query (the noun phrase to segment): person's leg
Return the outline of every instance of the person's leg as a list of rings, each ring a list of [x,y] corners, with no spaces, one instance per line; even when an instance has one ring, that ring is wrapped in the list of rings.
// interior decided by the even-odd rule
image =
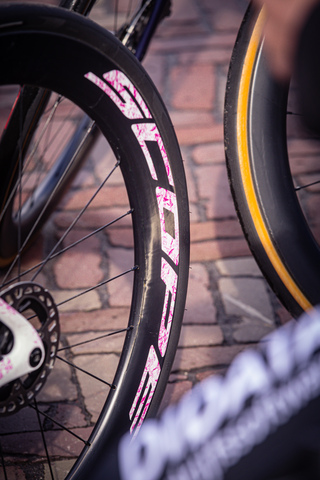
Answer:
[[[266,49],[271,70],[277,79],[284,81],[290,78],[293,69],[295,54],[300,34],[312,9],[320,0],[253,0],[253,3],[258,7],[264,6],[266,17],[265,35]]]

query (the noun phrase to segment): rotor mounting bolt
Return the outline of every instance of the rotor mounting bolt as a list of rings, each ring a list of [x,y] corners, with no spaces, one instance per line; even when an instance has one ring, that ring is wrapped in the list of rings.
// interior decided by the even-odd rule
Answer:
[[[32,367],[34,368],[35,367],[40,363],[42,355],[41,350],[38,348],[36,348],[31,352],[29,361],[31,366]]]

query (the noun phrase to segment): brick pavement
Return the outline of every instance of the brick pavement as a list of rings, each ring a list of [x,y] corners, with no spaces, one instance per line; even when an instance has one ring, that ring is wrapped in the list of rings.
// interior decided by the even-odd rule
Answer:
[[[173,0],[172,16],[161,25],[144,63],[164,99],[176,130],[185,164],[189,193],[191,217],[191,265],[188,298],[180,342],[162,407],[175,401],[196,383],[213,373],[223,372],[236,354],[256,342],[278,324],[286,320],[288,315],[271,292],[250,254],[238,223],[229,190],[224,159],[223,136],[223,109],[225,82],[232,48],[247,2],[243,0]],[[125,218],[120,226],[112,228],[110,232],[78,246],[74,254],[63,254],[50,273],[49,282],[56,299],[63,299],[66,293],[72,291],[76,293],[91,282],[100,280],[107,267],[112,276],[130,264],[132,239],[128,223]],[[116,325],[124,325],[129,305],[124,303],[130,288],[131,279],[125,279],[115,286],[108,286],[108,310],[106,294],[93,292],[85,299],[63,307],[63,332],[70,343],[77,339],[77,334],[89,319],[91,330],[105,332],[107,328],[100,319],[108,317],[108,329]],[[63,228],[71,211],[84,203],[85,196],[89,195],[97,180],[104,178],[106,166],[112,165],[112,160],[101,139],[93,151],[88,165],[77,180],[76,187],[68,197],[61,212],[56,216],[54,227],[57,231]],[[100,226],[101,217],[105,223],[126,204],[117,173],[112,180],[112,201],[102,195],[95,202],[74,233],[63,242],[68,244],[93,227]],[[77,357],[79,366],[87,364],[88,360],[99,367],[103,355],[107,358],[108,368],[114,368],[114,355],[122,346],[114,343],[109,352],[102,352],[99,346],[74,348],[72,353]],[[301,158],[305,153],[305,146],[298,148],[298,142],[290,144],[295,154],[295,166],[297,174],[310,176],[314,170],[314,150],[310,150],[308,168],[304,168]],[[96,411],[95,392],[88,379],[80,377],[79,382],[87,412],[94,416]],[[104,25],[108,25],[106,5],[102,0],[93,13],[93,18]],[[64,379],[64,386],[72,394],[75,387],[67,367],[62,366],[56,375]],[[63,392],[54,390],[54,379],[49,379],[49,387],[57,398],[63,399]],[[41,247],[41,237],[27,255],[35,257]],[[65,444],[59,438],[55,443],[63,449]],[[59,411],[56,417],[64,419],[65,412]],[[65,274],[71,270],[73,274],[72,278]]]

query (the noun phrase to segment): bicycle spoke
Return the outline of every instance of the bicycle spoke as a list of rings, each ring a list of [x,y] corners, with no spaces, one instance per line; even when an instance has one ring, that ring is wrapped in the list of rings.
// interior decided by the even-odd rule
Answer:
[[[19,276],[20,279],[26,275],[39,268],[45,265],[50,261],[60,256],[64,253],[79,245],[86,240],[96,235],[107,228],[113,225],[119,221],[132,214],[134,209],[132,209],[127,211],[127,212],[104,225],[83,237],[60,250],[54,253],[49,257],[33,266],[28,269],[24,270]],[[7,281],[2,283],[2,288],[6,287],[9,284],[13,282],[18,281],[18,277],[16,276]]]
[[[42,217],[46,211],[53,197],[55,192],[58,188],[64,177],[67,173],[76,157],[77,154],[80,150],[85,140],[83,139],[71,161],[68,167],[64,172],[63,176],[59,180],[54,190],[51,194],[42,210],[34,224],[20,248],[17,255],[15,260],[11,264],[3,280],[5,283],[7,279],[15,265],[20,255],[23,250],[27,245],[33,234]],[[72,229],[76,222],[80,217],[85,210],[86,206],[81,212],[73,223],[68,230],[68,233]],[[91,199],[90,203],[100,190],[111,174],[109,175],[100,186],[94,197]],[[94,125],[92,122],[92,129]],[[88,136],[90,132],[87,132]],[[114,167],[113,172],[116,167]]]
[[[57,354],[56,358],[72,367],[81,372],[108,386],[109,387],[114,390],[116,387],[115,385],[108,382],[85,370],[71,362],[67,361],[69,360],[64,359],[58,355]]]
[[[76,343],[77,344],[73,344],[66,347],[62,347],[58,349],[58,352],[65,350],[69,350],[76,347],[93,342],[94,342],[103,338],[105,338],[121,333],[128,332],[128,331],[133,329],[133,326],[132,326],[122,329],[109,333],[96,337],[92,339]]]
[[[84,439],[75,433],[75,432],[58,422],[51,416],[42,411],[37,407],[34,407],[31,403],[29,406],[38,412],[36,413],[43,416],[59,427],[63,430],[67,432],[71,435],[72,435],[80,441],[86,445],[89,446],[91,445],[90,442]],[[41,430],[43,431],[42,427]]]
[[[36,399],[34,399],[34,408],[36,411],[38,422],[42,438],[43,443],[45,450],[47,460],[52,480],[54,480],[54,477],[52,469],[50,457],[48,451],[47,444],[44,433],[40,417]]]
[[[309,187],[316,185],[320,183],[320,180],[318,180],[301,186],[295,186],[295,190],[297,191],[308,188]]]
[[[94,286],[87,289],[57,304],[57,308],[63,305],[92,291],[125,275],[138,269],[140,267],[136,266],[135,266],[113,277],[103,281],[99,283]]]
[[[48,135],[48,129],[52,129],[52,121],[56,113],[57,109],[61,102],[62,97],[60,96],[59,96],[50,110],[50,113],[44,125],[43,126],[39,136],[26,160],[25,165],[25,170],[34,157],[36,152],[38,149],[42,139],[43,139],[44,135]]]
[[[48,255],[42,264],[34,275],[33,275],[32,279],[33,281],[41,271],[43,267],[47,262],[51,255],[55,254],[54,253],[61,244],[71,230],[72,230],[83,214],[85,212],[101,190],[119,165],[121,163],[118,161],[114,167],[104,180],[101,183],[94,194],[74,219],[70,225],[66,230],[62,236]]]
[[[291,167],[293,173],[294,187],[295,192],[305,191],[305,195],[304,197],[300,195],[298,197],[305,213],[306,218],[308,218],[308,208],[302,206],[306,203],[306,198],[309,196],[306,190],[310,188],[320,184],[320,178],[315,180],[308,178],[306,175],[305,178],[301,178],[300,175],[295,173],[294,159],[289,156],[289,160]],[[310,140],[314,141],[319,139],[317,135],[309,132],[304,128],[306,127],[301,127],[301,121],[291,117],[300,117],[304,116],[297,111],[299,110],[295,110],[286,112],[289,117],[288,121],[289,129],[293,127],[293,138],[297,138],[300,136],[303,144],[308,148],[308,145],[310,145]],[[289,95],[290,95],[290,102],[292,102],[294,107],[295,99],[295,93],[291,91]],[[304,161],[305,165],[308,166],[308,159],[305,155]],[[316,172],[313,167],[314,172],[311,171],[313,178]],[[306,167],[306,171],[308,175],[308,167]],[[312,181],[307,181],[310,179]]]
[[[38,140],[33,147],[31,152],[28,154],[26,159],[24,159],[23,166],[22,170],[19,175],[15,185],[12,188],[11,193],[6,202],[1,212],[0,221],[1,221],[11,203],[12,200],[19,188],[23,188],[22,182],[26,183],[28,179],[24,178],[22,180],[22,175],[27,171],[33,159],[41,141],[47,129],[51,124],[52,119],[55,113],[56,109],[58,105],[53,109],[52,113],[47,120],[40,135]],[[23,150],[20,145],[19,159],[23,158]],[[19,135],[19,142],[22,143],[23,141],[23,136]],[[37,162],[38,165],[40,164],[40,157]],[[22,102],[20,102],[20,107],[22,110]],[[22,131],[22,125],[20,125],[20,131]],[[38,166],[37,165],[35,163],[34,167]],[[20,119],[23,117],[20,115]],[[40,175],[40,173],[37,174]]]

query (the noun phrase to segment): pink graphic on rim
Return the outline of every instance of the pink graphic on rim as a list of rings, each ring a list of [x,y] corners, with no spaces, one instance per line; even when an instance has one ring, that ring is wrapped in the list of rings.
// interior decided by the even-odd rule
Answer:
[[[177,283],[178,277],[173,269],[166,260],[162,258],[161,274],[161,278],[164,282],[166,286],[166,290],[161,322],[158,340],[158,344],[160,352],[163,358],[166,351],[167,346],[172,322],[174,309],[176,298]],[[170,306],[169,301],[170,295],[171,293]],[[169,306],[169,312],[167,311]]]
[[[130,420],[135,416],[130,428],[130,432],[131,434],[135,428],[134,436],[137,434],[142,424],[148,409],[156,387],[161,370],[159,362],[153,344],[150,347],[148,356],[142,377],[133,403],[129,414]],[[137,409],[137,404],[140,399],[139,407]],[[145,382],[146,382],[145,388],[143,389]]]
[[[140,145],[148,164],[151,175],[154,180],[157,180],[157,177],[152,159],[146,143],[146,142],[150,141],[154,141],[158,144],[165,167],[167,175],[170,185],[174,185],[170,166],[166,151],[161,137],[157,127],[154,123],[149,123],[147,124],[136,124],[132,125],[132,129]]]
[[[162,249],[172,260],[177,266],[179,262],[179,231],[178,216],[176,195],[172,192],[163,188],[157,186],[156,193],[158,204],[160,217],[161,229]],[[172,213],[174,218],[173,226],[174,228],[174,237],[166,231],[166,224],[164,210]]]
[[[142,98],[140,94],[130,80],[125,76],[123,72],[117,70],[113,70],[108,72],[103,75],[104,79],[108,81],[112,86],[123,98],[127,98],[128,95],[127,90],[129,90],[131,94],[134,98],[140,107],[145,117],[146,118],[151,119],[152,117],[150,112]]]
[[[109,85],[92,72],[88,72],[85,76],[86,78],[97,86],[111,99],[123,114],[129,119],[133,119],[152,118],[150,113],[144,101],[139,93],[127,77],[121,72],[117,70],[113,70],[104,74],[103,76],[109,83]]]

